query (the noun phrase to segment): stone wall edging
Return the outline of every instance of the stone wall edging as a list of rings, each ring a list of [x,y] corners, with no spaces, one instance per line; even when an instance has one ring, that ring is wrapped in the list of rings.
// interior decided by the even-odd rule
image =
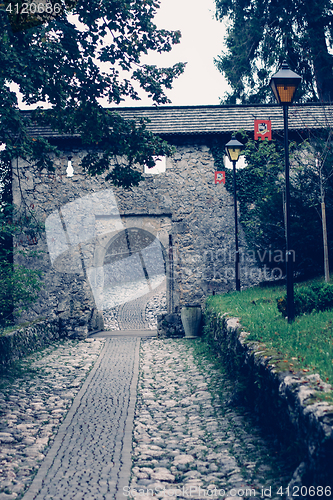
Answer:
[[[262,399],[262,406],[268,409],[270,418],[275,418],[275,425],[283,430],[283,426],[287,425],[297,438],[304,444],[305,452],[304,460],[295,471],[289,487],[290,494],[286,497],[292,499],[293,488],[304,486],[328,486],[333,487],[333,405],[319,399],[317,394],[332,391],[332,386],[322,381],[318,374],[294,373],[282,369],[278,359],[278,354],[264,344],[259,342],[247,341],[248,333],[243,330],[238,319],[229,317],[225,314],[205,310],[205,316],[206,330],[208,328],[219,351],[226,349],[238,368],[242,366],[247,374],[250,383],[255,387],[258,397]]]
[[[65,337],[65,331],[60,328],[60,321],[57,317],[56,319],[46,320],[34,323],[28,326],[19,328],[10,332],[4,334],[0,336],[0,367],[5,367],[27,355],[37,350],[46,346],[55,341]]]

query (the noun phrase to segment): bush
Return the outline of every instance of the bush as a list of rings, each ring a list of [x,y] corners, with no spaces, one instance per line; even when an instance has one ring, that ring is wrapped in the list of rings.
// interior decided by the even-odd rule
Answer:
[[[29,305],[36,301],[39,292],[41,288],[40,272],[35,270],[27,269],[22,266],[14,265],[0,260],[0,330],[12,323],[12,315],[14,307],[15,309],[15,316],[19,316],[21,312],[29,307]]]
[[[297,288],[294,292],[294,299],[295,315],[298,316],[302,314],[310,313],[313,311],[324,311],[333,308],[333,286],[326,284],[315,284],[310,286]],[[279,311],[285,316],[287,316],[287,300],[286,296],[277,298],[277,306]]]
[[[325,284],[321,289],[317,299],[317,310],[323,311],[324,310],[331,309],[333,306],[333,286],[331,285]]]
[[[40,251],[32,250],[30,244],[32,241],[38,241],[38,236],[42,234],[43,226],[38,220],[32,211],[28,210],[24,204],[20,207],[5,202],[0,191],[0,225],[1,229],[0,234],[0,331],[8,326],[13,324],[15,319],[19,317],[24,310],[37,300],[42,284],[41,279],[42,273],[37,270],[26,268],[15,263],[15,255],[24,254],[26,260],[28,257],[33,258],[39,257]],[[20,242],[18,248],[14,248],[13,243],[13,238]]]

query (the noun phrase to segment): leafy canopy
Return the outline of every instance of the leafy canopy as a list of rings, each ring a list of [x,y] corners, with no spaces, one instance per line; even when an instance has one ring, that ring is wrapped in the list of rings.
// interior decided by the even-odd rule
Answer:
[[[331,0],[216,0],[216,15],[218,19],[227,21],[226,49],[216,60],[217,67],[225,76],[232,89],[225,99],[227,103],[269,102],[274,100],[269,85],[270,78],[278,69],[285,58],[291,69],[300,75],[303,81],[298,95],[306,101],[331,101],[333,97],[333,58],[331,51],[333,44],[333,4]]]
[[[238,135],[239,139],[246,144],[244,151],[246,167],[237,171],[237,197],[240,209],[239,216],[249,247],[256,257],[258,265],[265,266],[272,271],[275,267],[285,273],[285,234],[284,201],[285,180],[284,165],[284,146],[282,138],[277,137],[271,141],[265,140],[254,141],[241,131]],[[295,272],[297,276],[307,277],[323,273],[323,239],[321,213],[321,203],[320,174],[324,185],[327,220],[328,244],[331,249],[333,242],[333,174],[332,135],[330,130],[323,130],[311,135],[301,143],[291,142],[290,147],[291,243],[295,255]],[[223,169],[223,160],[224,152],[217,146],[212,150],[217,168]],[[226,188],[233,196],[233,170],[226,170]],[[315,158],[319,158],[320,167],[316,167]]]
[[[173,80],[183,72],[185,64],[179,63],[170,68],[159,68],[155,66],[140,64],[140,57],[150,51],[167,52],[180,41],[181,32],[157,29],[152,19],[159,7],[159,0],[81,0],[75,5],[67,3],[58,15],[36,26],[30,19],[29,29],[20,29],[27,25],[20,19],[13,22],[13,15],[4,9],[0,11],[0,142],[7,146],[0,154],[0,162],[4,165],[18,156],[33,162],[40,168],[53,169],[48,153],[57,151],[56,147],[47,140],[29,135],[29,125],[33,122],[51,126],[62,133],[78,133],[89,152],[100,151],[85,158],[84,166],[90,174],[99,174],[109,171],[111,159],[116,155],[127,157],[128,163],[107,176],[115,183],[127,187],[138,183],[141,177],[132,165],[136,163],[154,166],[153,155],[171,155],[171,147],[147,131],[145,121],[138,124],[124,120],[116,113],[106,109],[99,103],[102,98],[109,106],[119,104],[127,96],[135,100],[140,99],[134,85],[140,86],[151,98],[155,104],[169,103],[164,91],[171,88]],[[47,110],[38,109],[31,113],[20,113],[16,93],[9,87],[13,83],[17,84],[25,102],[30,105],[45,102],[52,108]]]

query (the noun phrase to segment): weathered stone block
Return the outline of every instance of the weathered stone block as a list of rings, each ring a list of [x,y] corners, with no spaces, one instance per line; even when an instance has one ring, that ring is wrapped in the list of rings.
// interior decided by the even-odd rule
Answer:
[[[181,320],[180,313],[166,313],[168,314],[157,315],[157,336],[161,338],[173,338],[184,337],[185,334]]]

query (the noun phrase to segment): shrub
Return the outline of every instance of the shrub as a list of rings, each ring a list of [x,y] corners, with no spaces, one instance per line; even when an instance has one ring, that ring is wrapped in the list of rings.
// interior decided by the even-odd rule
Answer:
[[[317,303],[317,310],[323,311],[329,309],[333,307],[333,286],[331,285],[326,284],[320,289],[320,293],[318,294]]]
[[[15,265],[0,260],[0,330],[8,325],[12,323],[12,312],[15,307],[15,316],[19,316],[22,311],[28,308],[29,305],[36,301],[39,292],[41,288],[40,272]]]
[[[0,192],[0,225],[1,229],[0,234],[0,330],[12,324],[16,318],[20,316],[23,310],[27,309],[32,303],[36,301],[42,285],[41,278],[42,273],[38,270],[30,269],[15,263],[14,255],[24,254],[26,261],[27,257],[38,258],[41,252],[36,250],[31,249],[30,243],[38,240],[38,236],[42,233],[43,225],[39,222],[34,213],[27,209],[24,204],[20,207],[4,202]],[[20,242],[17,248],[13,246],[13,238]]]
[[[294,299],[295,315],[298,316],[302,314],[310,313],[313,311],[322,311],[333,308],[333,286],[326,284],[314,284],[307,287],[301,287],[294,290]],[[287,300],[286,296],[277,298],[277,309],[285,316],[287,316]]]

